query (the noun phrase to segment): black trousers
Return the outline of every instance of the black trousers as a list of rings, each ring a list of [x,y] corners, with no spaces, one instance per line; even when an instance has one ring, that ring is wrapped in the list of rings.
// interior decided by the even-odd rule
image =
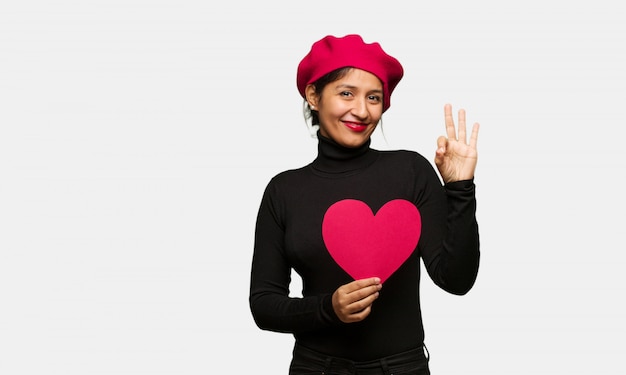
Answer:
[[[293,351],[293,357],[290,366],[289,375],[306,375],[311,374],[328,375],[430,375],[428,364],[427,348],[423,347],[371,361],[363,362],[358,362],[326,355],[296,344]]]

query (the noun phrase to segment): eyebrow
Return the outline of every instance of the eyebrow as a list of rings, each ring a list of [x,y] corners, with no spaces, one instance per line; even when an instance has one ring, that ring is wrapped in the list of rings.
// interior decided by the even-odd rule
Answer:
[[[335,87],[338,89],[346,88],[351,89],[357,89],[357,86],[355,86],[347,84],[341,84]],[[369,90],[368,93],[378,93],[382,94],[384,90],[374,89],[373,90]]]

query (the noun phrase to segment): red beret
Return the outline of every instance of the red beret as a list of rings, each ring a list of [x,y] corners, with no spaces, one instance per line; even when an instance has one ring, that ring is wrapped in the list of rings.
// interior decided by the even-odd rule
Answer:
[[[310,51],[303,59],[298,66],[297,75],[297,87],[302,97],[306,98],[305,89],[307,85],[313,83],[323,76],[337,69],[345,67],[353,67],[367,71],[378,77],[383,84],[383,112],[390,108],[390,96],[403,75],[403,69],[398,60],[384,52],[379,43],[365,43],[359,35],[352,34],[340,38],[329,35],[314,43]]]

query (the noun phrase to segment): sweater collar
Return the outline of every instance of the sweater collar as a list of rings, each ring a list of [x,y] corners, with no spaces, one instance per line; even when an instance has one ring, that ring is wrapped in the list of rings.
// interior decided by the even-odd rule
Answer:
[[[332,139],[322,136],[318,130],[317,136],[318,140],[318,153],[317,158],[313,161],[312,166],[316,171],[331,173],[343,173],[361,169],[369,165],[375,161],[378,155],[377,151],[370,148],[371,138],[366,141],[363,145],[355,148],[349,148],[340,145]]]

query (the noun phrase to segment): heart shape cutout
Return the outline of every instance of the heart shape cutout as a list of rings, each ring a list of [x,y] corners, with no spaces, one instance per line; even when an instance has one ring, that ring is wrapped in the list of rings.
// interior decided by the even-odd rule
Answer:
[[[421,216],[416,206],[407,200],[401,199],[391,200],[381,207],[375,215],[369,206],[360,200],[346,199],[337,202],[330,206],[323,217],[322,232],[324,242],[328,251],[337,264],[356,280],[376,276],[384,282],[405,262],[415,249],[421,234]]]

